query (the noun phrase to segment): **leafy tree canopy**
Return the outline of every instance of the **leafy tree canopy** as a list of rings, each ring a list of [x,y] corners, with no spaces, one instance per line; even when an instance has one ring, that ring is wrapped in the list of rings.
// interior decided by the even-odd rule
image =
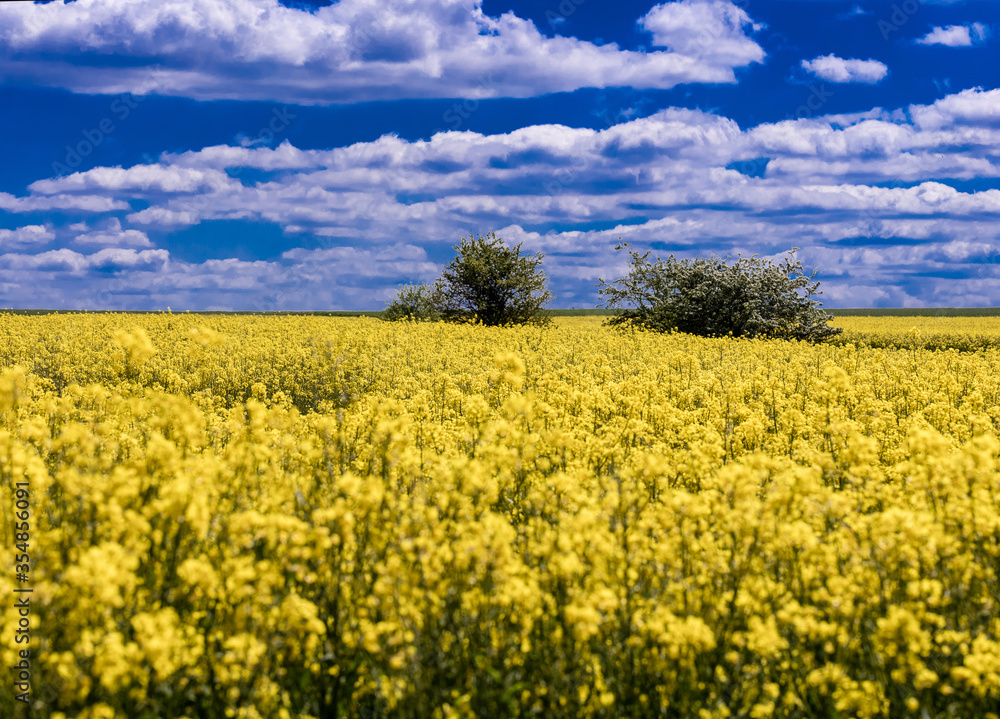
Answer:
[[[455,248],[457,255],[434,284],[417,287],[403,287],[389,304],[384,315],[385,319],[401,319],[409,316],[415,319],[458,321],[476,320],[490,326],[513,324],[542,324],[551,321],[543,309],[552,298],[542,266],[544,254],[525,255],[521,251],[521,244],[510,248],[493,231],[484,236],[463,238]]]
[[[678,259],[672,255],[665,260],[629,249],[629,272],[625,277],[608,283],[601,279],[598,285],[605,307],[622,310],[608,321],[616,326],[630,325],[658,331],[676,330],[697,335],[732,335],[738,337],[764,337],[819,341],[840,333],[841,329],[829,326],[830,316],[813,297],[821,293],[814,273],[805,275],[801,262],[795,259],[794,247],[781,262],[777,263],[754,256],[747,258],[741,256],[733,265],[718,257]],[[615,247],[618,251],[629,248],[628,243]]]

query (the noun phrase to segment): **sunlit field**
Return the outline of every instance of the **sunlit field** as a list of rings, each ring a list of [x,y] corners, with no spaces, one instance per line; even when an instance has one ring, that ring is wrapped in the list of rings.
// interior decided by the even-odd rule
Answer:
[[[1000,699],[1000,318],[839,318],[846,332],[824,345],[613,331],[598,317],[559,317],[550,328],[394,323],[368,318],[163,315],[0,315],[0,535],[10,553],[1,581],[0,645],[4,667],[15,667],[29,647],[33,718],[234,717],[996,717]],[[29,716],[14,687],[13,672],[0,685],[0,716]],[[31,588],[27,632],[12,598]],[[29,559],[15,572],[15,552]]]
[[[863,317],[836,317],[831,324],[844,328],[844,333],[836,338],[837,344],[862,343],[875,347],[896,348],[954,349],[962,351],[983,350],[991,348],[1000,348],[1000,316],[980,317],[932,317],[928,316],[898,317],[875,316]]]

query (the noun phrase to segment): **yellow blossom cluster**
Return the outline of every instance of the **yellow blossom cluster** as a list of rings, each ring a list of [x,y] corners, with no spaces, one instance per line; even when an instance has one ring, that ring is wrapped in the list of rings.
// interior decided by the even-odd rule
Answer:
[[[15,547],[15,486],[30,487],[31,707],[16,701],[11,681],[0,682],[0,716],[44,719],[396,717],[993,717],[1000,711],[1000,350],[877,346],[879,334],[908,333],[912,317],[883,328],[850,319],[863,341],[819,344],[614,331],[593,318],[560,319],[551,327],[500,328],[339,318],[161,314],[0,316],[0,541]],[[16,665],[18,612],[8,600],[0,611],[0,657],[7,668]],[[10,567],[0,573],[0,595],[21,586]]]

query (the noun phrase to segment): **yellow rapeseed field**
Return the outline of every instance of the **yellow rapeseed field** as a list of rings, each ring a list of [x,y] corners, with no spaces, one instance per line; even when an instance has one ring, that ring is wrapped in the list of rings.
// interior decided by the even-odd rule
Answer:
[[[844,333],[834,339],[838,344],[853,343],[885,348],[957,349],[967,351],[1000,348],[1000,316],[984,317],[866,317],[841,317],[830,323],[844,329]]]
[[[550,328],[391,323],[370,319],[161,315],[0,316],[0,534],[8,559],[0,576],[0,651],[5,669],[22,661],[17,636],[30,636],[30,709],[17,699],[13,668],[0,683],[0,716],[51,719],[366,717],[993,717],[1000,713],[1000,353],[996,320],[844,319],[846,333],[828,345],[619,332],[601,326],[599,318],[563,319]],[[15,577],[14,549],[27,536],[26,581]],[[14,598],[31,587],[27,635]]]

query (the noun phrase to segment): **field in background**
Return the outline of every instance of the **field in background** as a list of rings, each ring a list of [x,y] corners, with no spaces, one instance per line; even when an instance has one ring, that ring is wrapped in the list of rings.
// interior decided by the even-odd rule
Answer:
[[[1000,308],[993,307],[989,308],[905,308],[843,309],[829,309],[825,310],[837,317],[854,317],[859,316],[882,317],[995,317],[1000,316]]]
[[[971,351],[1000,350],[1000,316],[901,316],[887,315],[883,316],[836,316],[831,324],[843,328],[844,332],[833,339],[835,343],[841,345],[852,343],[885,348]]]
[[[825,345],[611,331],[599,317],[562,317],[550,329],[385,323],[369,317],[93,314],[0,317],[0,538],[8,548],[25,539],[31,562],[26,584],[17,581],[10,566],[0,574],[0,594],[31,586],[32,717],[518,717],[993,717],[1000,698],[1000,350],[975,344],[998,335],[993,318],[841,318],[846,334]],[[10,601],[0,611],[0,659],[14,667],[19,613]],[[28,485],[30,527],[14,529],[18,482]],[[10,681],[0,684],[0,716],[21,716]],[[927,337],[954,337],[961,351],[927,349]]]
[[[826,309],[835,317],[1000,317],[1000,308],[862,308],[860,309]],[[239,312],[217,311],[202,311],[184,314],[206,315],[263,316],[280,316],[377,317],[380,313],[379,309],[368,311],[312,311],[266,312],[244,311]],[[552,315],[558,317],[574,317],[591,316],[606,317],[615,314],[614,310],[592,308],[580,309],[550,309]],[[22,310],[2,309],[0,313],[18,315],[79,314],[75,310],[30,309]],[[88,314],[121,314],[121,311],[109,310],[90,310]],[[148,311],[140,312],[132,311],[128,314],[159,314],[161,311]]]

